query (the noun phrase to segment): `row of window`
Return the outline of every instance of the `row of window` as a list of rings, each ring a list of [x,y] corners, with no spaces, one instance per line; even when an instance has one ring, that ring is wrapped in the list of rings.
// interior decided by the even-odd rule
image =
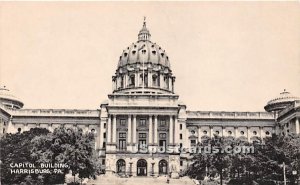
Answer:
[[[124,132],[120,133],[119,132],[118,149],[121,151],[125,151],[127,148],[126,133],[122,133]],[[139,133],[138,142],[139,147],[145,147],[147,144],[147,133]],[[159,146],[166,146],[166,138],[167,134],[165,133],[160,133],[159,136]]]
[[[160,83],[159,76],[158,76],[154,74],[153,76],[152,74],[152,85],[155,86],[161,86]],[[143,81],[145,81],[145,85],[147,88],[148,84],[148,77],[147,73],[143,75],[142,73],[140,76],[140,85],[142,85]],[[129,82],[128,86],[130,87],[134,87],[136,85],[135,80],[135,75],[133,74],[129,76]],[[121,76],[120,87],[118,88],[124,88],[125,86],[125,80],[124,76]],[[164,77],[164,81],[167,83],[169,81],[168,77]]]
[[[205,130],[204,129],[203,134],[207,135],[209,133]],[[193,130],[191,130],[191,134],[194,135],[195,135],[195,131]],[[244,131],[240,131],[240,134],[243,135],[246,133]],[[227,131],[228,135],[232,135],[232,131],[228,131],[228,133]],[[217,135],[221,133],[219,131],[215,131],[215,135],[216,133]],[[253,135],[257,135],[257,131],[253,131]],[[270,132],[268,131],[265,132],[266,135],[270,135]]]
[[[146,119],[140,119],[139,122],[139,126],[142,127],[146,127]],[[159,125],[159,127],[166,127],[167,126],[166,121],[167,120],[160,120]],[[127,119],[120,119],[120,126],[126,126],[127,121],[125,120]],[[106,125],[105,126],[106,128]]]
[[[150,52],[154,55],[156,55],[156,51],[154,50],[153,50]],[[125,51],[123,55],[125,56],[123,57],[125,57],[129,56],[128,55],[127,51],[126,53]],[[146,54],[146,51],[148,50],[143,49],[142,52],[142,54]],[[133,50],[132,53],[134,56],[136,54],[136,50]],[[160,53],[162,57],[164,57],[164,53]],[[168,55],[166,58],[168,59]]]

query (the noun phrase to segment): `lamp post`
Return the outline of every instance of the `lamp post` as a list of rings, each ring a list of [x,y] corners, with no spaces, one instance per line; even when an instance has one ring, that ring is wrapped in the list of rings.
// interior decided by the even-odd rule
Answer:
[[[286,166],[285,168],[285,162],[283,162],[283,173],[284,181],[284,185],[286,185],[286,168],[285,170]]]

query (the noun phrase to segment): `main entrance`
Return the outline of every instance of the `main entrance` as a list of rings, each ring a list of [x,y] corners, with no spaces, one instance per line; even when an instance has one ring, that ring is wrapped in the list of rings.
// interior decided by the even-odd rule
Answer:
[[[165,176],[168,172],[168,164],[166,160],[161,160],[159,163],[159,174],[164,174]]]
[[[146,160],[142,159],[141,159],[137,161],[137,176],[147,176],[147,164]]]

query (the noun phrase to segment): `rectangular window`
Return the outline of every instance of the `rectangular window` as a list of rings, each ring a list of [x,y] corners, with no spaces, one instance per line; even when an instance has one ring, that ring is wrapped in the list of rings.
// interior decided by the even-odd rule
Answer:
[[[103,142],[103,147],[105,150],[106,146],[106,142]]]
[[[119,132],[119,144],[118,142],[119,146],[118,144],[118,149],[122,151],[126,150],[127,146],[126,141],[126,133],[121,132],[120,134]]]
[[[180,124],[180,130],[182,130],[182,124]]]
[[[139,143],[139,149],[146,147],[147,143],[146,141],[147,135],[146,133],[139,133],[139,140],[138,145]]]
[[[182,134],[180,134],[180,139],[182,139]]]
[[[119,139],[119,150],[123,151],[126,150],[127,146],[126,145],[126,139]]]
[[[140,119],[139,126],[144,127],[146,126],[146,119]]]
[[[166,133],[160,133],[159,136],[159,138],[164,139],[166,138]]]
[[[102,159],[102,165],[105,165],[105,159]]]
[[[183,144],[181,142],[180,144],[180,148],[182,148]]]
[[[146,133],[139,133],[139,138],[146,138],[147,137]]]
[[[180,166],[183,166],[183,161],[180,161]]]
[[[166,147],[166,140],[159,140],[159,147]]]
[[[166,120],[161,120],[160,123],[160,127],[166,127]]]
[[[126,140],[126,133],[122,133],[124,132],[120,133],[119,134],[119,138],[125,138]]]
[[[191,145],[191,146],[195,146],[196,144],[196,140],[192,140],[190,141]]]
[[[142,148],[146,146],[147,144],[145,139],[139,139],[139,148]]]
[[[126,120],[125,119],[121,119],[120,122],[120,126],[126,126]]]
[[[106,138],[106,133],[103,133],[103,138]]]
[[[103,127],[106,128],[106,123],[104,123]]]

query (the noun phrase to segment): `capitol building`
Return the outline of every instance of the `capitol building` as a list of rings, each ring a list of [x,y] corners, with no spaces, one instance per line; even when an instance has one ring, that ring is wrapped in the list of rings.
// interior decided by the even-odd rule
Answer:
[[[217,111],[189,111],[187,105],[179,101],[179,95],[175,93],[176,78],[172,71],[170,61],[166,50],[151,40],[151,35],[144,20],[142,28],[138,34],[138,40],[124,49],[120,55],[116,70],[112,77],[112,91],[108,96],[107,100],[103,101],[98,110],[60,109],[24,109],[22,100],[16,97],[5,87],[0,88],[0,125],[1,137],[7,133],[14,133],[26,131],[36,127],[49,129],[51,131],[61,126],[68,128],[80,128],[87,132],[94,132],[96,140],[95,148],[102,163],[108,173],[126,174],[132,176],[156,176],[168,174],[175,178],[190,164],[190,154],[177,152],[160,152],[150,153],[155,149],[172,147],[189,148],[208,138],[214,137],[214,135],[237,138],[248,142],[259,141],[274,134],[279,134],[300,133],[300,99],[285,90],[276,97],[268,101],[264,107],[267,112],[239,112]],[[147,152],[140,152],[138,148],[147,148]]]

